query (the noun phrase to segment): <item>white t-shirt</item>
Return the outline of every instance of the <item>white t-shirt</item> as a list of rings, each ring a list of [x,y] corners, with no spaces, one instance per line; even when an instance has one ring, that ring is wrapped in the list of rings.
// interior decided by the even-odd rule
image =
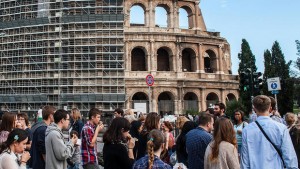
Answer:
[[[0,169],[26,169],[26,166],[24,165],[19,166],[19,164],[17,162],[18,159],[16,155],[12,152],[11,153],[4,151],[6,152],[3,152],[0,156]]]

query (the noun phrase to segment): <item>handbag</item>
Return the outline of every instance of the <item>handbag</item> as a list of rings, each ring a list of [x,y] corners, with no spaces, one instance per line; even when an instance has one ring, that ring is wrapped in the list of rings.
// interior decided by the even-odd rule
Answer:
[[[283,159],[282,154],[282,153],[270,139],[262,128],[260,124],[256,121],[255,122],[258,126],[261,131],[266,138],[272,145],[275,149],[279,155],[283,163],[284,167],[285,169],[286,167],[286,166]]]
[[[173,167],[177,162],[177,155],[175,150],[170,156],[170,162]]]

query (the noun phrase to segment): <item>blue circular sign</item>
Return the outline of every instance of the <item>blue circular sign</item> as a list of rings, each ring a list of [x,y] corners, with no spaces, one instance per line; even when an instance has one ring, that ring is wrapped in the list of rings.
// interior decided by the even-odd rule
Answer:
[[[272,83],[271,86],[272,89],[277,89],[277,83]]]

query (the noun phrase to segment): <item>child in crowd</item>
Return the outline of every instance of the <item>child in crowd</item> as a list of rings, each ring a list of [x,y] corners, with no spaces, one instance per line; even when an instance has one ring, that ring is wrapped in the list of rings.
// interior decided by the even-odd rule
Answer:
[[[68,169],[79,169],[80,163],[81,163],[80,152],[80,145],[78,143],[82,142],[81,141],[77,141],[76,145],[74,145],[74,151],[72,157],[67,159],[68,165]],[[75,134],[78,138],[79,136],[79,135],[77,131],[73,130],[70,133],[70,138],[72,138]]]

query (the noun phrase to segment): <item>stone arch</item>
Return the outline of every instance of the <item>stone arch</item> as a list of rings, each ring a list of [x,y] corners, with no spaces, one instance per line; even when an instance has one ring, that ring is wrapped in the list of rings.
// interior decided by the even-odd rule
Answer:
[[[226,101],[236,101],[237,99],[237,97],[232,93],[228,93],[226,97]]]
[[[166,4],[158,3],[155,8],[155,26],[158,27],[170,27],[170,19],[171,21],[170,14],[170,7]],[[167,14],[166,15],[166,19],[164,23],[160,24],[157,22],[158,16],[162,17],[161,14]],[[161,17],[160,19],[162,19]],[[162,12],[163,10],[163,13]]]
[[[216,72],[218,68],[217,67],[217,56],[215,52],[213,50],[209,49],[205,51],[204,56],[204,69],[206,73],[214,73]]]
[[[147,71],[148,64],[147,63],[147,53],[145,48],[143,47],[137,46],[139,47],[134,47],[131,51],[131,71]]]
[[[146,22],[146,5],[140,2],[138,3],[134,3],[130,5],[130,15],[129,13],[130,17],[130,25],[135,26],[145,26]],[[132,19],[137,17],[132,17],[132,14],[136,12],[133,11],[139,11],[141,8],[143,11],[144,12],[140,15],[138,15],[142,18],[143,18],[141,23],[140,19],[139,21],[133,21]]]
[[[182,58],[181,56],[182,62],[182,71],[185,72],[196,72],[197,68],[196,59],[196,53],[193,49],[189,48],[184,48],[182,51]]]
[[[214,92],[209,92],[211,93],[208,93],[206,97],[206,101],[207,107],[211,107],[216,103],[220,101],[218,100],[220,100],[218,95]]]
[[[173,54],[172,51],[169,47],[163,46],[165,47],[160,47],[157,51],[157,71],[173,71],[173,56],[172,58]]]
[[[184,104],[184,110],[194,110],[198,111],[199,110],[198,103],[198,96],[193,92],[187,92],[184,96],[183,100]]]
[[[138,91],[133,94],[131,100],[132,98],[132,105],[133,109],[136,109],[142,111],[144,113],[149,112],[149,96],[144,92],[142,92]]]
[[[157,101],[158,99],[158,111],[162,117],[166,114],[174,114],[175,109],[175,105],[174,103],[175,97],[172,92],[166,91],[159,93],[158,97]]]
[[[186,4],[181,6],[180,5],[178,12],[179,10],[178,16],[179,14],[178,18],[182,18],[181,17],[181,13],[183,9],[187,14],[188,26],[188,29],[190,29],[194,28],[195,25],[194,20],[195,12],[192,6],[191,8],[190,6]],[[180,28],[183,23],[183,22],[179,19],[179,23],[178,21]]]

